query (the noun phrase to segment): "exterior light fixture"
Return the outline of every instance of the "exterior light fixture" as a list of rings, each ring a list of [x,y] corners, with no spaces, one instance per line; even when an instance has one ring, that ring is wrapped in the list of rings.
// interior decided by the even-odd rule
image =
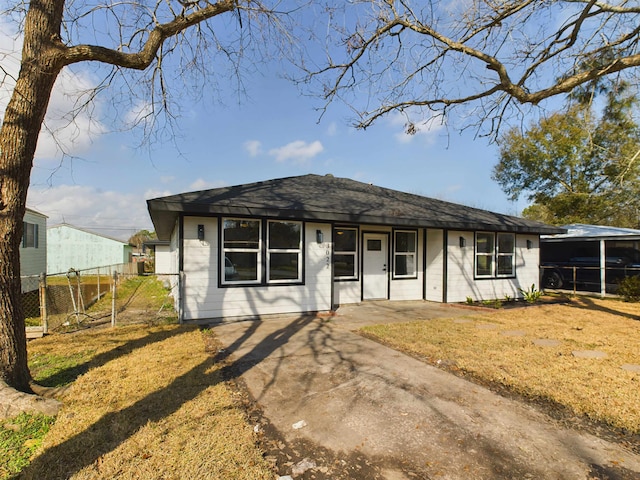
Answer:
[[[199,241],[204,241],[205,237],[205,232],[204,225],[202,224],[198,224],[197,231],[197,237]]]
[[[316,240],[318,244],[324,243],[323,242],[323,234],[322,230],[318,230],[320,229],[316,230]]]
[[[461,236],[459,238],[459,244],[460,248],[464,248],[466,245],[466,241],[465,237]]]
[[[527,240],[526,243],[527,249],[529,249],[529,250],[533,248],[533,244],[532,240]]]

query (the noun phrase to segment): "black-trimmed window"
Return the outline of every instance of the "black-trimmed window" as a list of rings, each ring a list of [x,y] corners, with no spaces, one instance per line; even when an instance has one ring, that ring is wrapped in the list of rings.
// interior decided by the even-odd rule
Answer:
[[[394,265],[393,278],[417,278],[417,231],[394,230]]]
[[[34,248],[38,248],[38,224],[31,223],[27,222],[23,222],[23,236],[22,247],[25,248],[31,247]]]
[[[282,284],[301,283],[303,274],[303,223],[299,221],[285,221],[236,218],[221,218],[221,285],[243,285]]]
[[[302,280],[302,223],[289,221],[268,221],[267,254],[267,262],[268,270],[267,274],[268,282],[273,283],[288,283]]]
[[[334,279],[343,280],[358,279],[358,229],[350,227],[337,227],[333,229],[334,252],[333,258],[334,264]]]
[[[222,284],[247,283],[261,283],[261,221],[252,219],[222,218],[222,250],[224,261],[222,265]]]
[[[476,262],[476,268],[475,273],[477,278],[511,277],[515,275],[515,234],[511,233],[502,233],[476,232],[475,252]]]

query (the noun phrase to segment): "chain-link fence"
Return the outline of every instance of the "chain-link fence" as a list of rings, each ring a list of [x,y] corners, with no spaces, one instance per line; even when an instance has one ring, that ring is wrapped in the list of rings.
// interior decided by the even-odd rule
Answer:
[[[108,324],[173,322],[178,320],[173,298],[178,288],[178,275],[161,275],[139,274],[137,264],[123,264],[81,271],[72,269],[63,274],[37,276],[37,288],[23,293],[23,305],[27,326],[41,327],[45,333],[53,331],[74,329]],[[23,277],[23,283],[34,281],[32,277]]]

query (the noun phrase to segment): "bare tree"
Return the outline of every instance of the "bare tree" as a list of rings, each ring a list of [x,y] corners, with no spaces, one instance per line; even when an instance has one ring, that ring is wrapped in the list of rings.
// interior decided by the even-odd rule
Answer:
[[[355,0],[339,6],[329,0],[326,6],[329,16],[326,64],[307,65],[304,81],[321,88],[327,105],[337,99],[344,101],[357,115],[357,127],[366,128],[389,112],[403,112],[407,117],[407,131],[411,134],[418,126],[416,121],[449,114],[454,106],[463,125],[477,128],[478,133],[495,137],[503,119],[522,112],[522,105],[537,105],[546,99],[567,93],[576,87],[604,76],[632,74],[640,63],[638,44],[640,37],[640,6],[636,0],[461,0],[457,1],[379,0]]]
[[[272,45],[279,38],[286,41],[286,29],[280,22],[288,16],[258,0],[159,0],[155,3],[135,0],[119,2],[48,0],[31,0],[15,4],[10,11],[3,12],[6,18],[12,17],[20,27],[24,39],[20,70],[0,128],[0,383],[24,392],[31,392],[26,350],[25,325],[21,302],[19,247],[23,231],[23,218],[35,150],[54,84],[62,70],[81,63],[107,67],[101,71],[104,80],[82,98],[77,110],[90,106],[94,96],[115,83],[121,83],[132,96],[147,87],[147,103],[138,116],[138,121],[155,120],[163,109],[170,124],[173,120],[169,107],[171,100],[169,71],[176,77],[191,75],[204,83],[214,78],[221,70],[220,56],[230,61],[231,69],[236,69],[252,35],[264,35]],[[144,72],[132,80],[123,74],[128,71]],[[8,70],[0,65],[0,72],[7,80]],[[264,46],[264,40],[252,42]],[[70,122],[76,112],[70,112]],[[206,88],[215,89],[213,83]]]

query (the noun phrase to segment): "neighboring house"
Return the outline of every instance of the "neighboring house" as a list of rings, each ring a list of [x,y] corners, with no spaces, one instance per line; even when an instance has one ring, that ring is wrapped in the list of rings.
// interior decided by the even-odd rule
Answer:
[[[172,274],[177,273],[177,270],[173,270],[171,259],[170,242],[155,239],[144,242],[144,247],[154,250],[154,273],[159,274]]]
[[[543,288],[574,288],[586,291],[605,293],[614,293],[618,282],[626,276],[640,275],[640,230],[596,225],[573,224],[562,227],[567,231],[563,234],[541,236],[541,259]]]
[[[46,272],[47,262],[47,249],[46,226],[47,216],[27,207],[23,219],[23,238],[20,247],[20,267],[21,277],[32,277],[30,278],[22,278],[22,293],[38,289],[38,281],[37,276]]]
[[[148,200],[148,208],[159,240],[169,240],[175,268],[182,274],[178,304],[182,320],[228,317],[249,317],[274,313],[328,311],[339,305],[377,299],[458,302],[521,296],[519,288],[529,288],[539,280],[539,234],[561,233],[562,229],[523,219],[392,190],[333,176],[305,175],[230,187],[181,194]]]
[[[47,262],[47,274],[67,273],[69,269],[82,270],[132,262],[132,248],[128,243],[67,224],[62,224],[47,228],[48,257]]]

